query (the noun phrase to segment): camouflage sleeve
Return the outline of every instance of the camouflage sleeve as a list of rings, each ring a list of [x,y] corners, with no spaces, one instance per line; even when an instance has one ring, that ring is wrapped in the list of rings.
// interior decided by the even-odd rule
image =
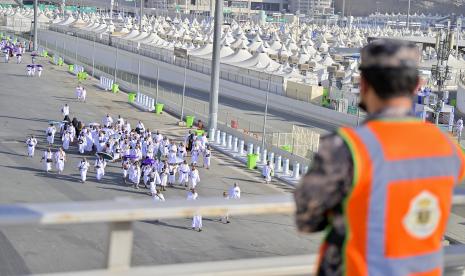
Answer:
[[[324,230],[331,218],[333,213],[340,213],[342,209],[342,203],[347,194],[352,184],[353,174],[353,161],[349,149],[340,136],[332,134],[323,138],[320,143],[319,152],[315,155],[310,169],[306,176],[304,176],[294,195],[296,204],[296,221],[299,231],[306,232],[314,232]]]

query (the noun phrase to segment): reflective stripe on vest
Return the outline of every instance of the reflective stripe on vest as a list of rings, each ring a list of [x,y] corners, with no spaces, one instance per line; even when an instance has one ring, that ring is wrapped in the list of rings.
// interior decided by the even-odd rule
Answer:
[[[464,175],[463,154],[456,145],[434,126],[417,121],[380,121],[371,122],[357,129],[341,129],[340,134],[349,146],[354,160],[354,184],[350,195],[345,202],[345,212],[347,228],[347,237],[344,249],[346,275],[414,275],[418,273],[428,273],[428,275],[440,275],[443,262],[441,240],[445,230],[450,209],[453,187]]]

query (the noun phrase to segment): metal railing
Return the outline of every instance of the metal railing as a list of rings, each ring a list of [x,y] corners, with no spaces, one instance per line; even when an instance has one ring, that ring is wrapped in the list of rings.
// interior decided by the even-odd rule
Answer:
[[[130,199],[107,201],[52,203],[0,205],[0,227],[11,226],[51,225],[66,224],[97,223],[106,223],[110,225],[108,234],[109,240],[106,252],[106,270],[77,272],[73,274],[87,273],[94,275],[108,275],[109,272],[144,275],[181,275],[189,271],[191,275],[239,275],[301,275],[309,275],[315,268],[316,257],[308,255],[279,257],[186,264],[167,265],[148,267],[139,267],[131,268],[131,262],[133,238],[133,221],[140,221],[174,218],[184,218],[199,214],[206,216],[222,216],[227,213],[233,215],[291,214],[295,211],[295,206],[291,196],[267,196],[227,201],[220,199],[204,199],[195,201],[175,200],[168,202],[154,202],[150,200],[134,200]],[[465,272],[465,245],[451,245],[445,247],[445,266],[447,274],[461,272]],[[465,205],[465,195],[455,195],[452,202],[456,205]]]
[[[49,28],[50,31],[67,34],[71,34],[80,38],[111,46],[134,53],[167,63],[184,67],[181,60],[175,58],[172,50],[121,38],[115,37],[111,37],[107,34],[100,34],[95,32],[72,28],[67,26],[51,25]],[[264,90],[268,89],[272,93],[284,95],[284,77],[254,70],[226,64],[222,64],[220,77],[225,80],[254,88]],[[211,60],[194,56],[190,56],[190,60],[187,68],[192,71],[208,75],[211,73]]]

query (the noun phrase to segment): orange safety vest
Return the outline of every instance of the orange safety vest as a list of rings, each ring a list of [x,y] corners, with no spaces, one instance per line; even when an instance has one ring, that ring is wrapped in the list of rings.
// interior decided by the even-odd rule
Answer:
[[[454,185],[465,178],[465,157],[460,147],[435,126],[415,119],[394,120],[388,119],[373,120],[356,129],[348,128],[340,129],[339,134],[344,139],[351,151],[354,163],[354,174],[353,187],[344,204],[344,213],[346,220],[347,234],[343,252],[345,275],[441,275],[443,264],[442,240],[450,211]]]

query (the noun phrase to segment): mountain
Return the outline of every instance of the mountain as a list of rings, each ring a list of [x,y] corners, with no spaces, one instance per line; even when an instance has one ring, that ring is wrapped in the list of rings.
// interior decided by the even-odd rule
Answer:
[[[408,8],[408,0],[345,0],[346,6],[346,15],[363,16],[375,13],[377,10],[381,13],[393,13],[391,12],[400,13],[406,13]],[[427,14],[429,13],[434,14],[448,15],[453,13],[465,15],[465,0],[411,0],[411,14],[418,13],[418,14],[422,13]],[[342,12],[343,0],[334,0],[336,13]]]

